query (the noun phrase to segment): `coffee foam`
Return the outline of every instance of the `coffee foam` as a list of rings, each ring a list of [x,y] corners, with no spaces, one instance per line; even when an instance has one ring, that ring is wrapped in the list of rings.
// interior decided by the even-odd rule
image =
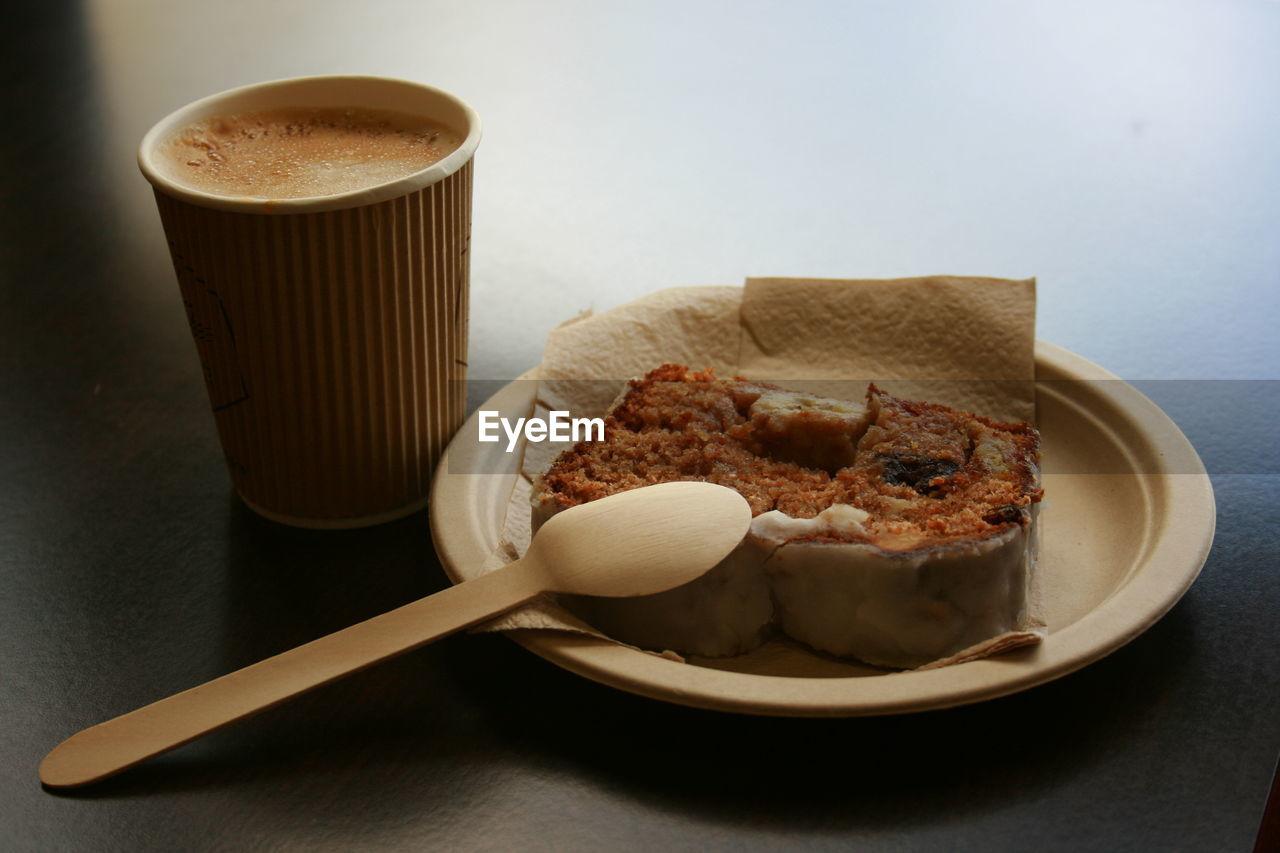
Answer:
[[[191,125],[166,140],[157,151],[159,161],[171,179],[200,191],[225,196],[269,199],[302,198],[340,194],[393,181],[423,169],[444,158],[461,144],[462,135],[438,122],[406,113],[355,108],[288,108],[208,118]]]

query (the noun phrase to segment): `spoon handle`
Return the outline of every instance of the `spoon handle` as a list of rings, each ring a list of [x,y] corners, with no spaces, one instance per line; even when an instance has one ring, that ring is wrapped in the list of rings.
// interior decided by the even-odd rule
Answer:
[[[542,591],[539,574],[520,561],[439,592],[79,732],[51,750],[38,769],[42,782],[51,788],[74,787],[95,782],[302,693],[502,613],[532,599]]]

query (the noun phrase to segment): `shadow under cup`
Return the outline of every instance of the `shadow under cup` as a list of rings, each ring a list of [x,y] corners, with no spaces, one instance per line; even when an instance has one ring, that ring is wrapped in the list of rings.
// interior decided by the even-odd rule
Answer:
[[[466,103],[438,89],[406,81],[374,77],[312,77],[266,83],[222,93],[188,105],[162,120],[142,139],[138,165],[153,187],[232,481],[244,501],[260,515],[285,523],[312,528],[365,526],[399,518],[425,506],[434,466],[465,414],[472,158],[480,137],[479,117]],[[337,195],[271,200],[212,195],[185,185],[170,175],[158,151],[175,133],[203,118],[283,108],[355,107],[412,114],[440,122],[460,133],[463,143],[443,159],[404,178]]]

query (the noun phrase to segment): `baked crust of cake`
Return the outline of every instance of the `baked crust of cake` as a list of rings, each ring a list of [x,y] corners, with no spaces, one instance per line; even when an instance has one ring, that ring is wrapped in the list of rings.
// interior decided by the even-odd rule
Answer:
[[[753,507],[753,526],[740,548],[707,575],[674,591],[633,599],[569,598],[565,603],[606,634],[637,646],[710,656],[736,655],[761,643],[776,626],[816,649],[882,666],[916,667],[958,654],[1004,634],[1027,632],[1027,580],[1034,561],[1033,510],[1041,498],[1038,473],[1039,435],[1028,424],[1006,424],[939,405],[898,399],[871,385],[863,402],[830,399],[743,379],[725,380],[669,363],[630,383],[605,416],[605,441],[581,443],[560,456],[534,486],[534,529],[557,511],[620,491],[671,480],[702,480],[736,488]]]

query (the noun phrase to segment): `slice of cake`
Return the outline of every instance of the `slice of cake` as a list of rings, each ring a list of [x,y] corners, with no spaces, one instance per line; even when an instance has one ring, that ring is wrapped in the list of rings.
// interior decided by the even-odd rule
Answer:
[[[1006,424],[938,405],[900,400],[871,385],[863,402],[836,400],[668,364],[631,383],[607,414],[604,441],[580,443],[560,456],[534,486],[534,527],[559,510],[620,491],[671,480],[702,480],[735,488],[750,502],[755,516],[750,534],[733,554],[697,581],[663,594],[629,599],[570,598],[565,604],[607,635],[641,647],[710,656],[739,654],[761,643],[775,627],[818,650],[888,667],[916,667],[946,659],[962,659],[1038,639],[1028,628],[1027,585],[1033,559],[1033,512],[1042,495],[1038,480],[1039,435],[1028,424]]]

